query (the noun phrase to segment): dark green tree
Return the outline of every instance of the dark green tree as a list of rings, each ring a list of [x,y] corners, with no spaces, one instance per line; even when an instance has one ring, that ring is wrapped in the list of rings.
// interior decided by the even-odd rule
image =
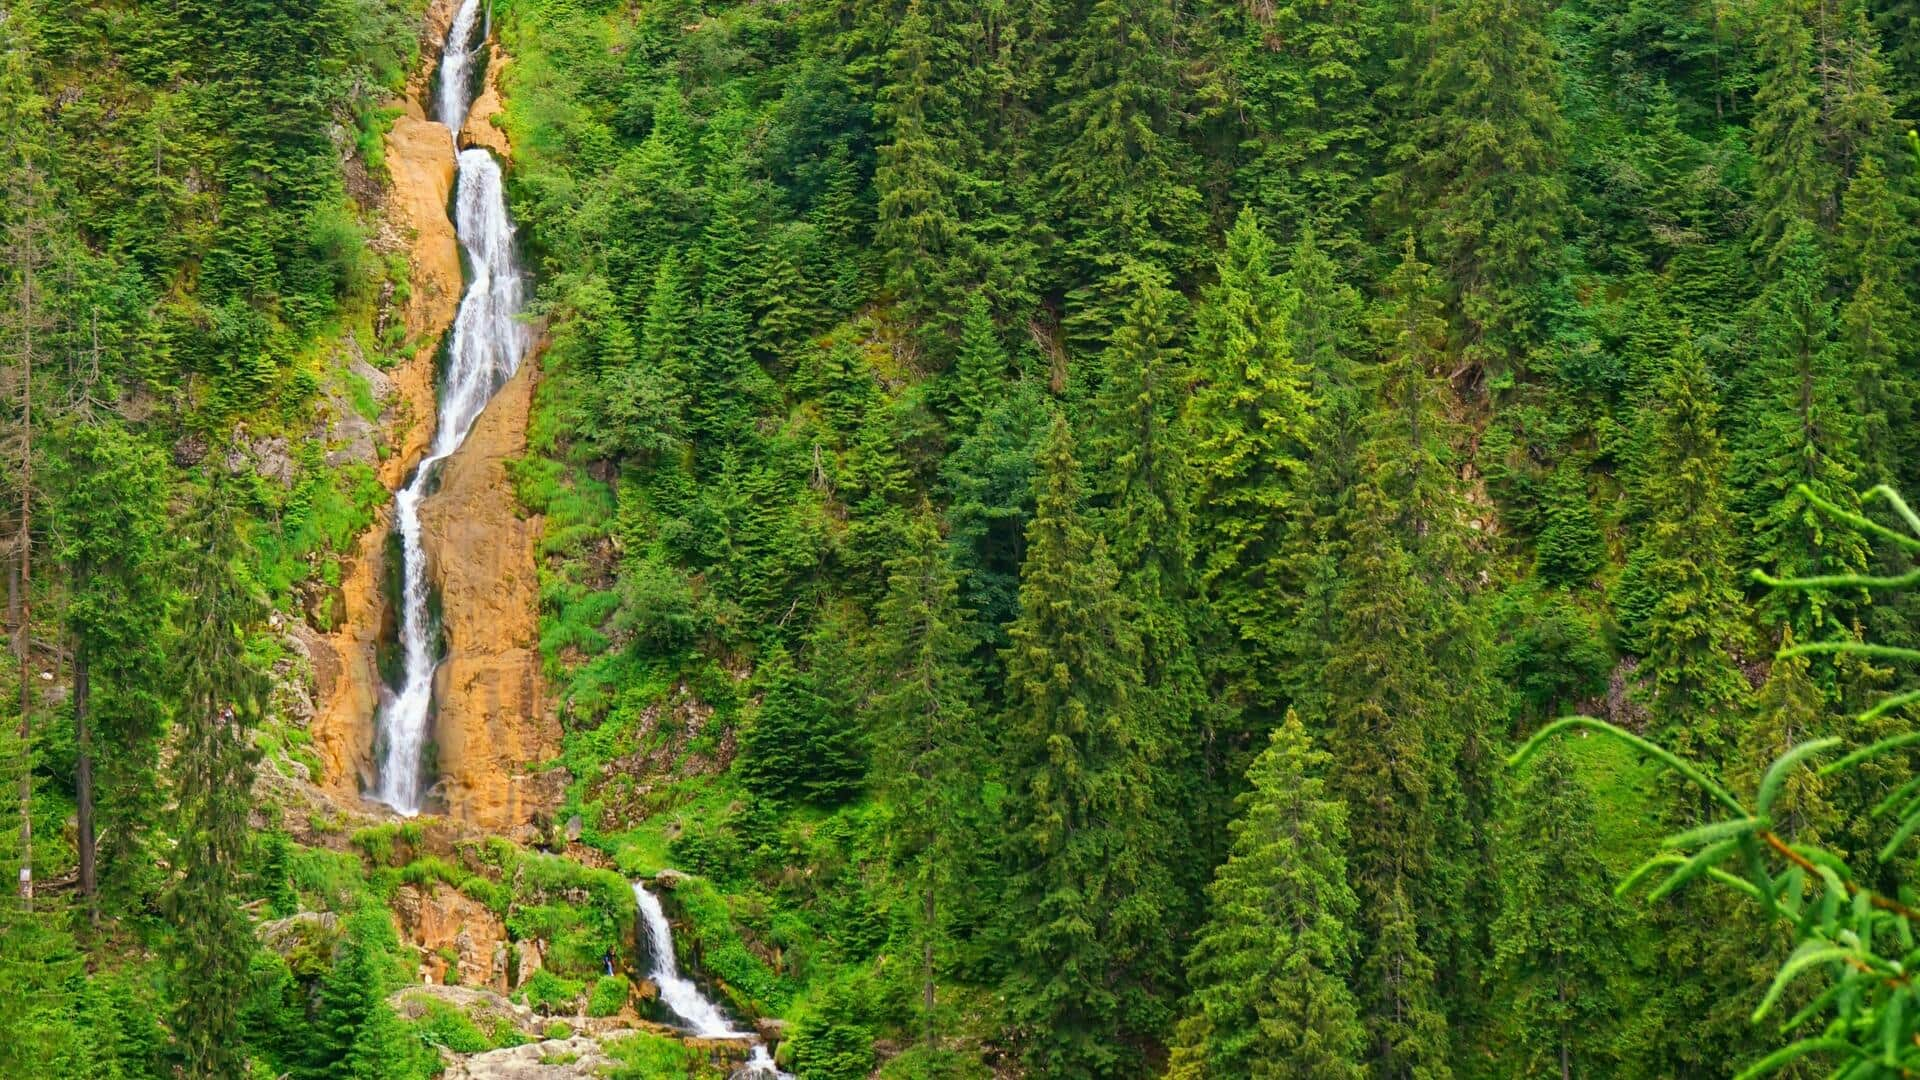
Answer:
[[[876,787],[892,811],[893,865],[914,901],[912,923],[920,960],[920,1005],[927,1045],[938,1046],[939,1026],[935,978],[939,954],[949,935],[950,907],[960,902],[972,831],[978,827],[980,782],[987,744],[980,722],[977,688],[965,661],[973,644],[963,632],[968,613],[958,606],[958,581],[949,560],[947,546],[930,511],[923,511],[912,527],[905,552],[891,564],[888,594],[879,605],[871,671],[876,690],[867,714],[873,734]]]
[[[178,687],[178,747],[171,766],[178,842],[171,861],[177,875],[163,905],[172,929],[167,951],[174,1006],[171,1026],[185,1076],[222,1080],[245,1072],[241,1010],[249,991],[249,961],[257,945],[247,918],[237,907],[245,895],[245,869],[249,862],[251,792],[256,756],[250,733],[264,710],[270,681],[249,644],[266,611],[264,600],[241,572],[240,523],[221,479],[196,509],[189,549],[197,553],[186,570],[181,639],[174,648],[171,678]]]
[[[1500,1017],[1502,1069],[1518,1075],[1605,1075],[1621,1068],[1619,1026],[1628,1011],[1617,983],[1628,975],[1631,927],[1612,891],[1613,873],[1600,857],[1592,797],[1570,755],[1564,751],[1535,757],[1501,821],[1498,868],[1501,902],[1493,933],[1497,981],[1495,1014]]]
[[[1442,268],[1452,353],[1498,382],[1526,371],[1529,351],[1539,343],[1545,284],[1553,279],[1567,200],[1561,171],[1566,142],[1559,110],[1560,76],[1546,30],[1546,6],[1535,0],[1467,0],[1435,7],[1417,31],[1411,68],[1413,84],[1400,119],[1405,134],[1389,152],[1390,174],[1385,197],[1401,219],[1418,227],[1427,254]]]
[[[1081,483],[1068,421],[1057,415],[1041,456],[1020,587],[1020,614],[1008,632],[1005,752],[1009,770],[1009,923],[1017,942],[1005,985],[1011,1019],[1026,1032],[1024,1054],[1033,1069],[1054,1077],[1130,1076],[1138,1067],[1132,1047],[1163,1032],[1168,1018],[1158,992],[1170,977],[1172,965],[1164,919],[1170,903],[1163,836],[1153,815],[1150,746],[1139,732],[1134,699],[1140,690],[1139,643],[1113,562],[1085,521]]]

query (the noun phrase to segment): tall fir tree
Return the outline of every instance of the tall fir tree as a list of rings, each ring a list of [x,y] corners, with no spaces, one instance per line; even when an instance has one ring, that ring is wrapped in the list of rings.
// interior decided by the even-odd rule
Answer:
[[[1173,976],[1164,917],[1172,905],[1166,866],[1167,842],[1152,811],[1151,743],[1138,732],[1139,641],[1107,547],[1088,527],[1073,437],[1065,417],[1056,416],[1040,459],[1020,587],[1020,613],[1009,631],[1005,754],[1009,767],[1009,921],[1017,943],[1004,989],[1030,1068],[1053,1077],[1116,1077],[1136,1073],[1138,1040],[1162,1036],[1168,1021],[1163,991]]]
[[[959,606],[959,584],[934,517],[924,508],[911,529],[906,550],[891,564],[888,593],[879,606],[871,669],[878,687],[868,713],[874,741],[876,786],[894,816],[892,861],[909,895],[910,920],[920,967],[920,1003],[924,1036],[930,1047],[938,1046],[940,1027],[935,975],[955,917],[949,909],[963,903],[968,850],[981,826],[979,796],[982,766],[989,744],[980,722],[978,693],[966,662],[972,643],[963,631],[970,614]]]
[[[1622,1069],[1621,1021],[1629,1011],[1617,985],[1627,977],[1633,927],[1613,890],[1613,873],[1600,856],[1593,795],[1581,780],[1577,763],[1566,750],[1558,748],[1533,759],[1501,822],[1498,869],[1501,902],[1494,928],[1496,984],[1493,1014],[1500,1018],[1499,1054],[1505,1071],[1515,1075],[1604,1076]]]
[[[1776,279],[1754,303],[1754,357],[1748,369],[1750,388],[1743,420],[1744,438],[1735,459],[1734,475],[1742,492],[1752,540],[1751,559],[1778,578],[1859,571],[1866,565],[1867,547],[1857,530],[1816,510],[1801,494],[1801,486],[1822,498],[1851,508],[1861,470],[1853,392],[1844,350],[1838,339],[1834,305],[1827,295],[1827,271],[1813,224],[1803,219],[1789,228]],[[1789,623],[1804,641],[1849,631],[1857,594],[1794,591],[1770,593],[1765,610],[1773,621]]]
[[[171,769],[179,841],[171,861],[178,874],[163,906],[173,926],[168,950],[175,1005],[171,1026],[187,1077],[222,1080],[245,1072],[245,1048],[241,1033],[241,1009],[250,991],[249,961],[257,945],[246,915],[240,910],[251,835],[248,824],[256,752],[250,734],[263,712],[269,688],[267,676],[250,648],[250,637],[264,621],[265,602],[242,573],[240,526],[224,481],[218,479],[199,510],[181,622],[187,636],[173,655],[179,695],[177,748]]]
[[[1649,599],[1644,635],[1651,684],[1649,701],[1654,729],[1665,742],[1697,759],[1722,760],[1731,749],[1734,712],[1746,684],[1737,664],[1745,650],[1743,608],[1734,567],[1736,539],[1726,497],[1727,454],[1720,433],[1715,384],[1700,352],[1684,329],[1647,404],[1648,448],[1642,476],[1647,520],[1636,546],[1641,586]]]
[[[1196,313],[1192,352],[1194,388],[1187,407],[1195,475],[1197,590],[1231,638],[1220,664],[1233,693],[1265,705],[1272,693],[1261,685],[1268,661],[1281,644],[1275,590],[1285,533],[1299,510],[1315,404],[1306,373],[1291,352],[1288,328],[1297,300],[1273,269],[1270,243],[1251,211],[1240,213],[1217,266],[1218,281],[1205,292]]]

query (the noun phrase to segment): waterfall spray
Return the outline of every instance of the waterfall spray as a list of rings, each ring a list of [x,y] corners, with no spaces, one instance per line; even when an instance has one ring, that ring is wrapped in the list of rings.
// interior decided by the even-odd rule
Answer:
[[[401,540],[402,574],[399,632],[403,664],[399,686],[384,688],[378,726],[383,746],[374,798],[409,816],[420,810],[423,794],[422,758],[430,725],[434,674],[437,667],[428,603],[429,585],[419,512],[440,464],[459,449],[492,396],[514,373],[526,348],[526,330],[517,320],[524,301],[524,282],[514,262],[512,225],[507,213],[500,165],[482,148],[459,153],[454,225],[473,275],[452,326],[434,440],[409,482],[396,496],[395,528]],[[448,35],[441,71],[438,118],[457,135],[468,112],[475,18],[482,0],[463,0]]]

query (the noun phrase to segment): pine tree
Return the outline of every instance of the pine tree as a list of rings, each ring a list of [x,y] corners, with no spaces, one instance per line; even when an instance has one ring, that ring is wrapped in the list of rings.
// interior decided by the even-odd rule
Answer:
[[[891,122],[891,140],[880,147],[874,182],[879,204],[874,240],[884,262],[886,284],[913,316],[939,330],[954,313],[954,286],[962,260],[963,231],[955,194],[961,182],[956,142],[949,121],[956,114],[944,74],[959,67],[947,49],[951,44],[935,22],[941,5],[932,0],[910,0],[898,26],[894,29],[888,61],[893,73],[881,100],[882,115]]]
[[[1806,0],[1784,0],[1761,9],[1754,42],[1758,58],[1758,82],[1754,92],[1752,128],[1756,166],[1754,200],[1756,224],[1750,250],[1773,270],[1788,251],[1798,223],[1817,219],[1830,196],[1835,182],[1818,146],[1820,106],[1814,72],[1810,11]]]
[[[1876,158],[1868,156],[1847,187],[1841,229],[1846,275],[1853,287],[1840,312],[1840,334],[1847,348],[1860,430],[1861,483],[1897,483],[1912,475],[1914,366],[1920,347],[1920,333],[1915,330],[1914,306],[1907,290],[1903,254],[1910,249],[1913,232]]]
[[[1402,219],[1418,226],[1426,251],[1444,271],[1452,351],[1496,382],[1525,371],[1529,350],[1538,343],[1544,283],[1552,280],[1567,199],[1561,175],[1564,135],[1559,109],[1559,76],[1545,28],[1546,7],[1537,0],[1464,0],[1435,7],[1422,31],[1412,90],[1401,120],[1409,134],[1388,153],[1392,172],[1385,197]]]
[[[1567,751],[1557,749],[1534,758],[1501,824],[1499,874],[1501,904],[1495,926],[1496,1014],[1501,1018],[1504,1071],[1514,1075],[1607,1075],[1621,1068],[1617,1032],[1624,1010],[1612,984],[1627,972],[1629,923],[1613,893],[1613,872],[1600,857],[1592,799]]]
[[[877,690],[868,713],[874,736],[876,785],[893,812],[893,863],[914,901],[912,923],[921,969],[921,1011],[928,1046],[938,1044],[938,1019],[935,981],[938,957],[954,917],[948,909],[959,903],[971,827],[977,823],[980,772],[987,743],[978,722],[978,693],[964,661],[972,644],[962,631],[969,614],[958,605],[959,585],[935,519],[924,509],[908,537],[908,547],[891,565],[888,593],[877,609],[878,626],[871,666]]]
[[[1194,389],[1188,408],[1197,486],[1194,502],[1199,590],[1243,654],[1225,660],[1241,692],[1262,693],[1248,685],[1278,642],[1270,584],[1278,573],[1277,559],[1289,524],[1297,511],[1314,406],[1305,373],[1290,352],[1287,326],[1297,300],[1272,272],[1268,240],[1250,212],[1241,212],[1218,264],[1218,282],[1206,291],[1196,314],[1193,350]]]
[[[982,418],[1001,398],[1008,368],[1007,352],[996,328],[984,292],[977,290],[968,296],[967,309],[961,325],[959,348],[951,375],[949,419],[956,441],[962,441],[978,427]]]
[[[760,665],[755,677],[763,698],[740,735],[741,757],[739,768],[745,785],[760,797],[776,800],[807,800],[824,805],[842,801],[858,789],[865,770],[865,757],[859,731],[852,716],[834,714],[809,673],[798,670],[784,647],[776,645]]]
[[[1004,656],[1007,673],[1006,755],[1009,766],[1009,921],[1018,942],[1005,987],[1014,1022],[1027,1032],[1025,1054],[1031,1068],[1052,1077],[1130,1076],[1137,1068],[1129,1048],[1158,1033],[1166,1021],[1154,990],[1172,974],[1163,919],[1170,905],[1165,870],[1165,838],[1156,832],[1148,749],[1136,728],[1135,695],[1140,691],[1139,645],[1112,560],[1086,524],[1072,434],[1064,417],[1056,417],[1041,456],[1020,587],[1020,608]]]
[[[1169,1077],[1198,1079],[1225,1076],[1360,1079],[1366,1034],[1345,978],[1356,950],[1352,927],[1358,904],[1345,879],[1346,806],[1328,793],[1322,776],[1330,757],[1314,748],[1297,716],[1290,712],[1248,772],[1249,790],[1238,798],[1242,816],[1231,824],[1232,851],[1209,889],[1210,917],[1198,936],[1189,966],[1192,991],[1177,1034]]]
[[[962,573],[962,605],[977,613],[976,624],[984,645],[997,650],[1005,643],[1004,628],[1016,617],[1020,568],[1026,557],[1026,533],[1033,511],[1036,459],[1048,427],[1049,401],[1037,380],[1029,378],[1009,383],[1001,400],[984,414],[974,433],[941,463],[943,483],[950,495],[947,517],[956,568]]]
[[[163,706],[151,689],[167,607],[163,565],[167,527],[162,465],[158,452],[114,423],[74,423],[63,433],[60,459],[52,477],[55,554],[68,580],[65,621],[73,649],[72,715],[75,727],[78,871],[80,887],[97,924],[95,762],[101,763],[99,793],[114,860],[130,869],[146,862],[139,848],[144,823],[157,808],[153,793]]]
[[[1569,457],[1558,464],[1550,473],[1542,491],[1542,522],[1535,546],[1537,570],[1543,580],[1570,587],[1586,585],[1599,572],[1606,556],[1605,539],[1600,530],[1588,491],[1585,471],[1577,458]]]
[[[1282,244],[1292,243],[1310,228],[1317,229],[1326,248],[1345,264],[1361,261],[1366,203],[1381,165],[1381,124],[1375,102],[1380,80],[1381,23],[1378,7],[1330,0],[1296,0],[1268,5],[1223,4],[1218,7],[1227,65],[1235,90],[1235,190],[1261,211]]]
[[[1071,22],[1061,48],[1063,67],[1049,121],[1054,164],[1045,177],[1052,217],[1063,234],[1069,302],[1068,318],[1074,335],[1097,349],[1122,316],[1106,280],[1128,259],[1152,262],[1170,270],[1187,267],[1205,222],[1195,181],[1197,169],[1177,127],[1183,100],[1175,6],[1160,0],[1090,0]]]

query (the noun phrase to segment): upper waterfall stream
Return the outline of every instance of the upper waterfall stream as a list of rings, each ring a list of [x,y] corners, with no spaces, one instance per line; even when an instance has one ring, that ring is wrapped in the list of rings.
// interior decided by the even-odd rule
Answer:
[[[453,321],[439,397],[437,426],[429,450],[395,501],[395,529],[400,539],[402,563],[399,632],[403,666],[398,687],[383,687],[377,727],[381,747],[374,798],[409,816],[420,811],[427,784],[422,762],[431,723],[434,675],[438,665],[429,602],[430,587],[420,513],[440,465],[460,448],[493,395],[515,373],[527,346],[527,332],[518,319],[524,300],[524,280],[514,261],[513,227],[507,212],[500,164],[484,148],[459,152],[453,222],[472,277]],[[474,34],[483,0],[462,0],[447,36],[436,99],[437,118],[457,136],[471,106],[474,51],[484,44],[484,34]]]

